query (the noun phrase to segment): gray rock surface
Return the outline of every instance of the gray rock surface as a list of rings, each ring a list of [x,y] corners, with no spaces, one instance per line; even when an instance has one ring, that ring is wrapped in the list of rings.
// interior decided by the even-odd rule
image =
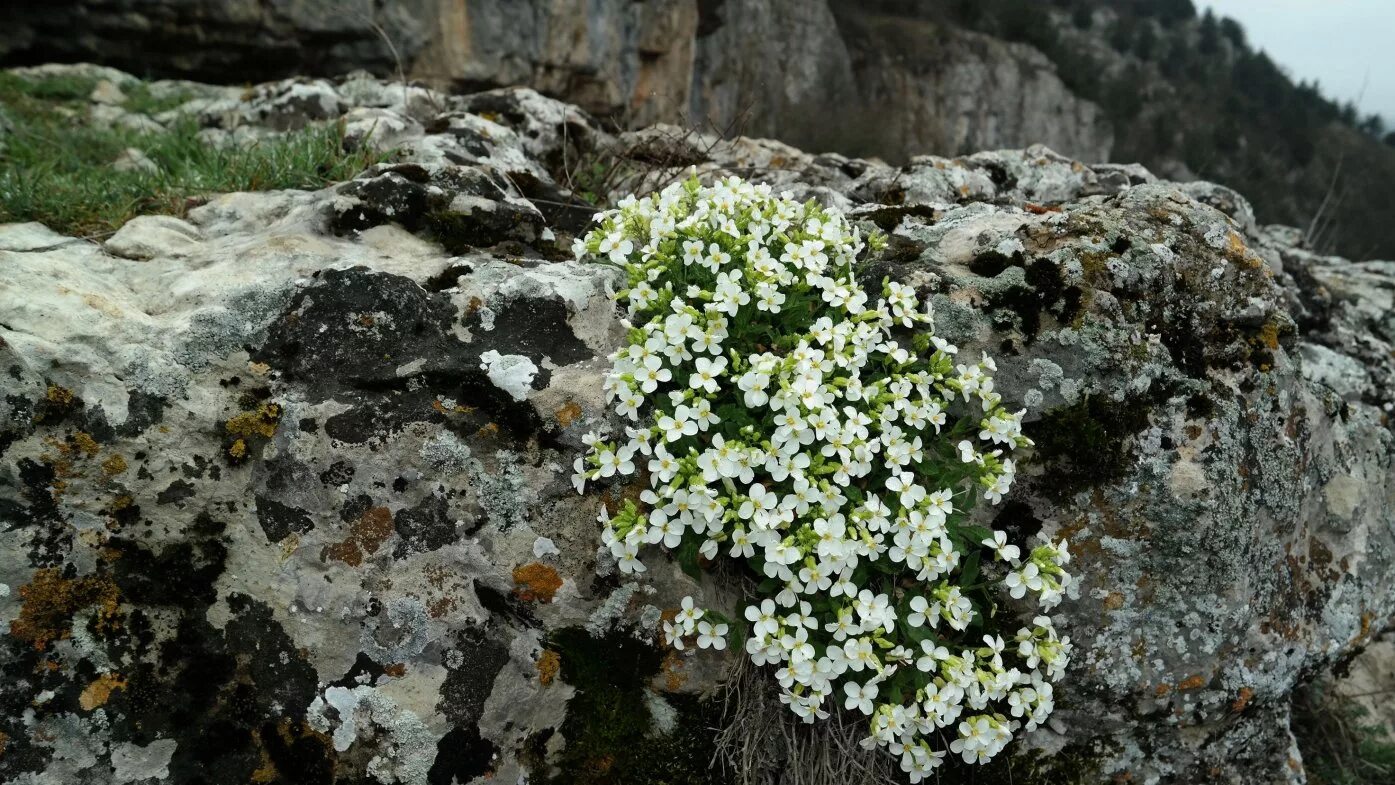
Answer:
[[[142,261],[160,257],[179,257],[186,256],[197,247],[201,238],[199,228],[176,217],[159,215],[135,216],[103,243],[104,250],[111,255],[125,259]]]
[[[601,195],[660,184],[693,167],[703,178],[732,172],[817,198],[891,234],[888,252],[870,262],[869,276],[891,275],[915,286],[937,309],[937,333],[998,360],[998,390],[1031,411],[1027,431],[1039,444],[1004,505],[985,511],[1019,540],[1037,533],[1069,539],[1080,593],[1061,607],[1060,624],[1077,645],[1051,726],[1022,740],[1036,770],[1067,772],[1088,782],[1302,782],[1302,762],[1287,725],[1295,688],[1358,651],[1389,625],[1395,611],[1395,262],[1355,264],[1301,247],[1296,230],[1256,226],[1241,195],[1204,184],[1162,182],[1138,166],[1090,166],[1040,147],[951,158],[916,157],[904,168],[840,156],[814,156],[775,141],[718,138],[662,126],[611,137],[583,112],[528,90],[497,90],[458,98],[406,91],[359,76],[348,81],[268,84],[180,110],[197,113],[210,130],[259,134],[338,117],[370,120],[394,138],[395,156],[356,178],[318,191],[223,194],[187,216],[136,218],[102,246],[54,235],[34,225],[0,227],[0,780],[19,782],[579,782],[603,772],[707,781],[714,707],[734,656],[657,649],[655,630],[685,593],[734,608],[732,580],[705,574],[699,583],[656,553],[635,583],[622,581],[598,550],[596,510],[631,491],[623,486],[577,496],[570,487],[581,436],[605,418],[600,382],[606,354],[623,335],[611,298],[614,273],[567,259],[593,208],[579,198],[578,160],[617,174],[589,183]],[[375,144],[371,122],[352,143]]]

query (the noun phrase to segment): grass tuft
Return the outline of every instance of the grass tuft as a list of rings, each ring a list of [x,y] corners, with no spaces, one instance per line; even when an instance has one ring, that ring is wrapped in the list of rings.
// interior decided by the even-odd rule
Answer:
[[[369,149],[345,150],[343,125],[334,122],[276,136],[255,143],[215,149],[198,138],[200,127],[193,116],[175,120],[165,130],[153,132],[96,123],[91,117],[88,100],[97,80],[70,75],[31,79],[0,72],[0,130],[0,160],[0,223],[38,221],[63,234],[88,237],[106,237],[135,215],[157,213],[181,216],[209,194],[276,189],[313,189],[350,178],[384,157]],[[190,96],[152,92],[144,83],[123,85],[127,100],[122,107],[133,113],[153,115],[180,105]],[[118,171],[111,165],[128,147],[140,150],[159,167],[159,171]]]

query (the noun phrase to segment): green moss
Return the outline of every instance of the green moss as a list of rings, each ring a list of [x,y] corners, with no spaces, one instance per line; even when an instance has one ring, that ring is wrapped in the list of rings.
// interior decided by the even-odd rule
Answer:
[[[957,785],[1093,785],[1107,780],[1100,772],[1099,762],[1103,754],[1085,745],[1071,745],[1050,757],[1034,751],[1017,755],[1005,753],[982,765],[964,763],[958,756],[949,755],[937,772],[941,783]]]
[[[569,702],[561,733],[567,743],[556,765],[560,771],[549,782],[582,785],[620,783],[627,785],[680,785],[724,782],[719,773],[710,769],[718,710],[712,703],[681,695],[664,695],[679,717],[672,733],[666,735],[655,728],[645,696],[648,679],[659,672],[660,654],[653,646],[620,632],[595,639],[583,628],[567,628],[549,637],[548,648],[560,653],[562,680],[578,690]]]
[[[136,215],[148,213],[182,214],[204,194],[292,188],[316,188],[351,177],[381,158],[371,150],[345,151],[340,124],[307,128],[250,145],[215,150],[197,137],[201,129],[194,118],[179,119],[162,131],[152,132],[92,122],[87,99],[97,81],[73,76],[30,79],[0,72],[0,110],[13,128],[0,141],[0,222],[40,221],[58,232],[80,236],[105,236]],[[123,108],[136,113],[155,114],[183,103],[187,95],[153,93],[144,83],[123,85],[127,99]],[[139,149],[160,168],[157,172],[115,170],[111,165],[127,148]]]
[[[1036,442],[1038,454],[1048,466],[1049,480],[1045,487],[1058,498],[1065,498],[1089,486],[1107,483],[1123,476],[1132,462],[1127,440],[1148,425],[1148,402],[1131,399],[1115,402],[1099,397],[1087,396],[1074,405],[1052,411],[1035,423],[1028,424],[1023,430]]]

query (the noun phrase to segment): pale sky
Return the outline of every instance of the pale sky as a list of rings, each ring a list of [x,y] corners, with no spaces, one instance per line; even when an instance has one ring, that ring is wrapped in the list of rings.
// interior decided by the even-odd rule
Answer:
[[[1363,117],[1373,112],[1381,114],[1388,127],[1395,126],[1395,0],[1196,0],[1199,12],[1209,6],[1217,16],[1228,16],[1240,22],[1252,47],[1263,50],[1296,81],[1317,79],[1323,95],[1339,102],[1355,101]]]

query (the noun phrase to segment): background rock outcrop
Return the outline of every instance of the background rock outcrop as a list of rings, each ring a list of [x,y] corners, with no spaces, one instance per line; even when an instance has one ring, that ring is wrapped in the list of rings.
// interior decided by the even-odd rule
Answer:
[[[331,0],[58,0],[10,4],[0,66],[92,61],[129,70],[145,78],[185,78],[236,86],[295,76],[335,77],[356,69],[461,93],[523,85],[590,111],[610,128],[636,129],[661,121],[723,135],[769,136],[804,149],[902,162],[918,154],[956,155],[1041,144],[1085,162],[1139,162],[1173,181],[1210,180],[1246,193],[1262,221],[1300,227],[1310,247],[1360,260],[1395,256],[1395,234],[1386,218],[1386,184],[1395,177],[1395,136],[1383,119],[1325,95],[1307,74],[1292,74],[1249,41],[1241,25],[1189,0],[976,0],[857,0]]]
[[[1035,535],[1069,538],[1080,592],[1061,607],[1060,624],[1077,646],[1053,722],[1020,745],[1040,772],[1057,768],[1089,782],[1302,782],[1303,764],[1288,727],[1292,691],[1372,641],[1395,614],[1395,440],[1390,425],[1395,263],[1346,261],[1305,250],[1295,229],[1257,225],[1243,196],[1212,183],[1166,183],[1138,165],[1088,165],[1043,147],[913,159],[905,166],[806,152],[769,140],[696,135],[663,126],[612,136],[580,109],[516,88],[454,97],[361,78],[284,82],[187,104],[222,144],[342,116],[351,144],[376,144],[390,130],[391,159],[329,189],[216,195],[181,218],[141,216],[101,245],[28,224],[0,226],[0,779],[13,782],[320,782],[711,781],[712,737],[733,655],[677,653],[657,646],[656,625],[689,592],[720,608],[737,605],[732,577],[693,579],[655,552],[641,581],[621,580],[599,548],[595,512],[627,492],[622,486],[578,497],[568,478],[583,435],[606,418],[598,381],[623,328],[611,301],[613,271],[570,261],[566,250],[595,207],[587,201],[660,184],[692,167],[704,178],[735,172],[837,207],[890,234],[890,247],[867,271],[904,280],[936,306],[938,335],[997,357],[999,392],[1030,411],[1027,433],[1038,443],[1010,499],[983,512],[1021,543]],[[779,782],[779,749],[746,774]]]
[[[24,5],[10,16],[12,32],[0,46],[0,61],[96,60],[144,75],[236,83],[300,75],[331,76],[361,67],[385,77],[398,74],[463,91],[523,84],[634,128],[658,122],[688,122],[719,132],[776,137],[799,146],[899,156],[929,151],[956,153],[1032,140],[1087,160],[1107,160],[1113,133],[1096,105],[1068,91],[1050,60],[1032,48],[929,22],[911,26],[895,15],[803,0],[411,0],[393,3],[282,0],[273,2],[103,0]]]

